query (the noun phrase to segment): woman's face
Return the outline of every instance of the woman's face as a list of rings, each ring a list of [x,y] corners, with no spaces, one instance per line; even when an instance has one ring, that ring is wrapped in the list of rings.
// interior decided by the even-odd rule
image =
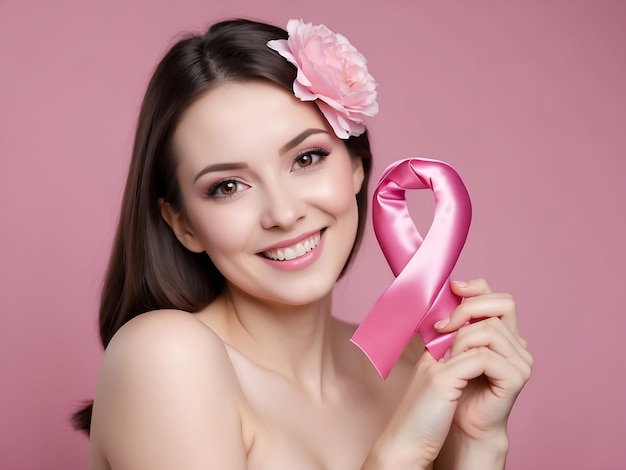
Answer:
[[[184,202],[184,214],[175,214],[169,205],[163,205],[162,213],[183,244],[192,251],[206,251],[232,288],[266,301],[289,305],[302,305],[318,300],[330,292],[344,265],[354,243],[358,216],[355,196],[364,180],[361,160],[351,158],[342,141],[334,135],[314,104],[301,102],[290,93],[272,84],[261,82],[223,83],[194,103],[184,114],[175,132],[173,141],[177,162],[177,176]]]

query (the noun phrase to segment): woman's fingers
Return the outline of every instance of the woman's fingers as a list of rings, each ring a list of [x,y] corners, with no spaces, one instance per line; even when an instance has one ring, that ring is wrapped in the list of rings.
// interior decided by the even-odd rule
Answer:
[[[515,301],[511,295],[506,293],[493,293],[488,283],[483,279],[476,279],[466,282],[451,282],[451,288],[454,293],[463,297],[461,304],[453,311],[448,319],[438,323],[434,326],[443,333],[457,331],[455,339],[450,352],[451,358],[471,349],[484,347],[515,363],[519,361],[519,367],[526,372],[532,365],[532,357],[528,351],[526,341],[519,336]]]
[[[453,357],[469,349],[483,346],[491,349],[506,358],[510,358],[519,354],[522,348],[513,335],[502,323],[498,318],[490,318],[461,328],[457,333],[449,355]]]
[[[457,333],[452,348],[451,353],[463,351],[472,347],[484,346],[488,346],[496,352],[506,357],[528,353],[526,340],[508,328],[500,318],[496,317],[492,317],[462,327]]]
[[[493,293],[485,280],[477,279],[466,283],[458,282],[451,282],[452,291],[463,298],[461,304],[453,311],[448,319],[439,322],[434,326],[443,333],[455,331],[468,322],[480,320],[492,317],[499,317],[506,326],[514,333],[518,333],[516,304],[512,296],[506,293]]]
[[[492,293],[491,288],[486,280],[482,278],[478,278],[467,281],[451,281],[451,287],[454,292],[459,295],[463,297],[468,297]]]
[[[452,401],[458,400],[469,382],[483,375],[487,377],[494,388],[494,394],[502,398],[514,398],[517,394],[526,380],[525,368],[519,367],[511,367],[511,362],[487,347],[477,347],[465,351],[445,361],[440,361],[435,368],[435,373],[433,377],[433,391],[437,391],[440,397]]]
[[[530,375],[530,370],[532,367],[533,361],[532,357],[526,348],[526,343],[524,339],[510,331],[499,318],[493,317],[461,328],[457,333],[449,356],[454,357],[468,350],[475,348],[486,347],[507,360],[515,367],[523,371],[524,374]]]

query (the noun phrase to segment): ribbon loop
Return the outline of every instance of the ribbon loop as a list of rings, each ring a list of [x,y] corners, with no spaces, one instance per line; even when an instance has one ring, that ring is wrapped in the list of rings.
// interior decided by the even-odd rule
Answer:
[[[384,380],[415,333],[419,334],[430,353],[437,359],[441,358],[449,348],[454,337],[454,333],[440,334],[434,328],[434,324],[439,320],[447,317],[461,300],[449,290],[449,278],[467,238],[471,217],[471,204],[467,190],[457,172],[446,163],[424,158],[411,158],[395,162],[385,170],[374,193],[372,213],[375,232],[382,250],[396,278],[378,300],[350,340],[363,350]],[[432,189],[435,199],[435,212],[432,224],[425,238],[420,235],[411,218],[405,198],[405,191],[413,189]]]

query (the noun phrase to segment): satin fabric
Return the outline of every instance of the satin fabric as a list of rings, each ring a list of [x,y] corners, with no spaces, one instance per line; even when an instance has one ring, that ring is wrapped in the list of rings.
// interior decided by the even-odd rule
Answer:
[[[467,237],[471,218],[471,202],[466,188],[457,172],[446,163],[424,158],[411,158],[394,162],[383,173],[374,194],[372,212],[374,229],[381,248],[396,278],[377,301],[351,339],[368,357],[382,378],[386,378],[415,333],[419,334],[429,352],[437,359],[443,357],[449,349],[455,333],[441,334],[433,328],[436,322],[449,316],[451,312],[460,302],[460,298],[453,294],[449,287],[450,275],[457,261]],[[435,201],[435,210],[433,222],[425,238],[420,235],[410,216],[405,197],[405,190],[428,189],[433,190]]]

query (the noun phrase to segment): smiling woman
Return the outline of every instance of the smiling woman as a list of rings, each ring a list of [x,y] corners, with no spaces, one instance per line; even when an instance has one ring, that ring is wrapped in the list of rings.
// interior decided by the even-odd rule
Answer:
[[[506,422],[513,403],[530,372],[532,360],[518,334],[515,306],[508,294],[492,294],[484,280],[452,284],[453,291],[466,299],[440,331],[459,331],[448,360],[437,362],[417,344],[400,359],[386,382],[381,382],[373,366],[349,340],[355,328],[331,317],[331,291],[358,247],[364,226],[371,155],[363,119],[377,113],[375,82],[367,71],[365,60],[345,38],[322,27],[291,20],[286,31],[266,24],[237,20],[216,24],[204,35],[184,38],[166,54],[152,77],[142,106],[120,219],[100,307],[100,334],[106,351],[94,403],[73,416],[77,427],[91,434],[91,469],[322,468],[456,468],[498,468],[504,465],[508,447]],[[486,320],[465,326],[473,317]]]
[[[282,304],[307,304],[327,296],[342,270],[354,243],[358,218],[355,195],[360,191],[364,176],[361,160],[350,156],[342,140],[336,137],[313,103],[303,103],[281,87],[260,81],[247,83],[229,83],[218,85],[188,108],[181,118],[173,137],[173,151],[177,161],[177,173],[184,210],[178,210],[166,202],[161,203],[163,216],[181,243],[191,252],[206,253],[227,281],[248,293]],[[315,250],[309,249],[316,236],[321,239]],[[309,239],[309,248],[305,256],[303,241]],[[283,260],[272,260],[271,251]]]

